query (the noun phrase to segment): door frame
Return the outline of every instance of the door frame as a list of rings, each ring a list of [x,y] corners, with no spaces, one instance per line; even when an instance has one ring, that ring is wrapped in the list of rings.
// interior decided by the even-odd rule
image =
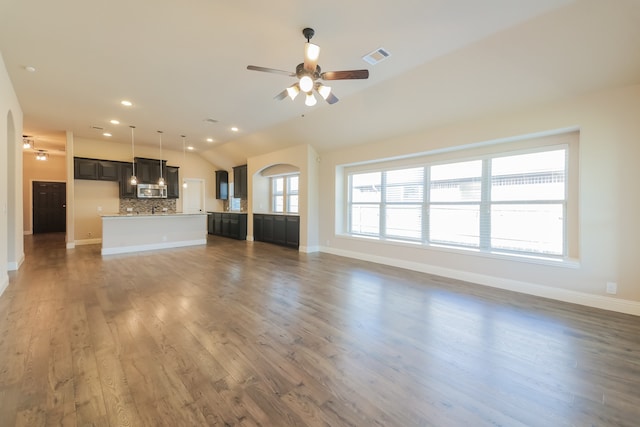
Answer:
[[[43,179],[29,179],[29,204],[30,208],[28,214],[29,217],[28,220],[30,230],[24,230],[24,235],[33,235],[33,211],[34,207],[33,188],[33,182],[44,182],[61,183],[65,183],[65,191],[68,191],[67,180]],[[68,206],[65,210],[65,218],[67,218]],[[65,202],[66,205],[66,199]]]
[[[201,210],[200,213],[205,213],[206,211],[205,184],[205,180],[200,178],[184,178],[183,182],[187,184],[187,190],[183,189],[182,209],[184,213],[198,213],[196,212],[187,212],[186,206],[188,206],[187,201],[186,193],[192,194],[192,191],[189,191],[189,183],[199,183],[201,188],[200,195],[199,194]]]

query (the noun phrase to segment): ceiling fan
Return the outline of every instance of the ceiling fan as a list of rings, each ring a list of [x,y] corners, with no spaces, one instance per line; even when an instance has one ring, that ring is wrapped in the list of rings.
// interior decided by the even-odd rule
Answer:
[[[367,79],[369,76],[369,71],[365,69],[321,72],[321,67],[317,65],[320,49],[317,45],[310,43],[310,39],[316,34],[312,28],[305,28],[302,32],[307,41],[305,44],[304,55],[304,62],[297,65],[295,72],[291,72],[275,69],[251,65],[246,66],[248,70],[266,72],[285,75],[298,78],[298,82],[287,88],[274,97],[276,99],[281,100],[288,96],[293,100],[302,90],[306,95],[305,105],[310,106],[315,105],[317,101],[313,94],[314,90],[324,99],[330,104],[336,103],[338,99],[333,93],[331,87],[324,85],[320,80],[328,81],[333,80]]]

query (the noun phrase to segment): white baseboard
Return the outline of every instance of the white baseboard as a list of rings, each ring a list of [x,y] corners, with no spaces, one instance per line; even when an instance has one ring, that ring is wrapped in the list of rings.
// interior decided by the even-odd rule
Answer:
[[[0,280],[0,296],[1,296],[8,286],[9,282],[9,279],[8,274],[4,274],[2,278]]]
[[[315,253],[320,251],[320,247],[318,246],[299,246],[299,250],[300,252],[309,253]]]
[[[254,236],[252,235],[247,235],[246,238],[247,241],[249,241],[253,242],[254,240]]]
[[[321,252],[377,263],[440,276],[521,293],[582,305],[611,311],[640,316],[640,302],[585,293],[527,282],[507,279],[475,273],[456,270],[437,266],[349,251],[328,247],[320,247]]]
[[[23,252],[20,257],[17,261],[7,263],[7,269],[10,271],[14,271],[18,270],[23,263],[25,258],[25,256]]]
[[[66,249],[74,249],[76,244],[74,243],[76,242],[67,242],[66,247]]]
[[[102,255],[109,255],[136,252],[182,247],[200,245],[206,245],[208,240],[204,239],[161,243],[148,244],[144,245],[128,246],[108,248],[104,248],[100,251]]]
[[[24,230],[23,233],[23,235],[31,235],[33,234],[32,230]]]
[[[95,238],[93,239],[92,239],[75,240],[74,244],[74,248],[76,246],[88,245],[95,244],[101,244],[103,239],[99,238]],[[68,244],[66,248],[69,248]]]

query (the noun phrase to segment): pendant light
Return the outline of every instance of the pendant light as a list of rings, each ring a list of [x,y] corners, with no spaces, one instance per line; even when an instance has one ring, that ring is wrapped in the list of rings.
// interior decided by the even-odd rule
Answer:
[[[162,131],[158,130],[159,137],[160,155],[160,162],[159,160],[160,166],[160,176],[158,181],[158,185],[162,186],[166,185],[163,177],[162,164]]]
[[[186,136],[181,134],[183,146],[183,168],[187,167],[186,166],[186,144],[185,140]],[[187,188],[188,185],[187,184],[186,180],[183,179],[183,188]]]
[[[131,130],[131,135],[132,155],[132,175],[130,179],[130,184],[133,185],[137,185],[137,179],[135,171],[135,160],[134,139],[134,132],[135,126],[130,126]]]

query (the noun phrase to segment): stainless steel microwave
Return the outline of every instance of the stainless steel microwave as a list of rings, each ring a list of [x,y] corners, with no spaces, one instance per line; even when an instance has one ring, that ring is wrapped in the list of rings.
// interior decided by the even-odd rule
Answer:
[[[167,198],[167,189],[166,185],[150,184],[137,184],[137,198]]]

